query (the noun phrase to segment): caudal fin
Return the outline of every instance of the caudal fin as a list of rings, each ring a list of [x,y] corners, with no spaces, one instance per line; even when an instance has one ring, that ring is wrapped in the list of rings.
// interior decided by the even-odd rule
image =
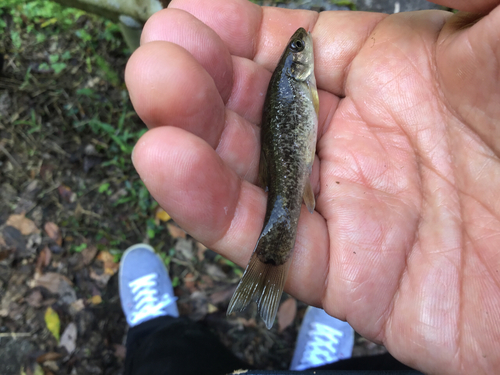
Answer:
[[[243,311],[253,299],[257,301],[259,314],[264,321],[269,330],[272,326],[275,319],[283,290],[290,263],[290,260],[284,264],[278,266],[261,262],[254,251],[247,267],[229,304],[227,315],[231,314],[234,311]]]

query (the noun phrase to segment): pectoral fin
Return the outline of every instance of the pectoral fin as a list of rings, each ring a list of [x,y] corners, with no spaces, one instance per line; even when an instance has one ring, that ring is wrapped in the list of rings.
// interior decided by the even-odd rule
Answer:
[[[303,200],[306,206],[310,213],[313,213],[315,208],[315,199],[312,187],[309,178],[306,183],[306,184],[303,195]]]

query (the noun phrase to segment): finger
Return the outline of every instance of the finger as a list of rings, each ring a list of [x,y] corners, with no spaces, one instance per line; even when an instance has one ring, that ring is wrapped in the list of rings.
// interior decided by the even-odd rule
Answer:
[[[271,73],[263,67],[250,60],[235,56],[233,58],[234,75],[233,82],[234,82],[229,101],[227,103],[227,107],[254,124],[260,124],[262,116],[262,110],[268,85],[271,77]]]
[[[175,9],[165,9],[154,14],[147,22],[141,34],[141,44],[148,43],[154,41],[168,41],[179,45],[191,53],[200,64],[209,74],[213,79],[218,90],[224,102],[228,99],[231,92],[233,75],[231,57],[228,50],[222,41],[214,31],[191,14],[181,10]]]
[[[132,101],[137,112],[149,128],[168,125],[178,125],[207,141],[212,147],[216,147],[223,129],[225,112],[224,105],[212,78],[191,54],[181,47],[170,42],[150,42],[140,47],[130,58],[126,68],[125,77]],[[183,119],[179,124],[178,119]]]
[[[441,88],[448,102],[453,115],[479,135],[484,143],[492,149],[496,155],[500,157],[500,128],[497,123],[500,116],[500,107],[497,102],[500,95],[500,87],[498,74],[500,63],[500,49],[498,41],[500,37],[498,26],[500,19],[500,6],[478,21],[476,17],[472,17],[459,14],[450,18],[441,33],[436,54],[436,62],[441,82]]]
[[[253,57],[256,40],[258,36],[262,13],[261,7],[246,0],[222,0],[203,2],[196,0],[174,0],[169,4],[169,8],[181,9],[190,13],[200,20],[217,33],[227,46],[231,55],[249,58]]]
[[[262,227],[266,203],[266,196],[262,190],[238,178],[236,174],[224,164],[217,154],[206,142],[186,131],[172,127],[161,127],[150,130],[139,141],[134,149],[133,158],[134,165],[148,189],[161,206],[191,235],[212,249],[240,265],[245,266],[254,248]],[[304,209],[300,219],[296,243],[296,249],[287,286],[288,290],[301,299],[309,303],[319,305],[323,291],[328,264],[328,236],[324,220],[316,213],[312,215]],[[311,294],[311,287],[315,292]]]
[[[287,41],[298,27],[306,27],[312,31],[315,48],[316,70],[318,88],[331,92],[337,95],[344,95],[344,80],[350,64],[378,22],[387,16],[375,13],[349,12],[322,12],[319,16],[314,12],[265,7],[261,8],[247,1],[241,0],[215,0],[204,3],[202,8],[198,0],[173,0],[169,7],[182,9],[192,14],[215,31],[225,43],[230,53],[237,56],[252,59],[270,71],[274,69]]]
[[[498,0],[478,0],[474,1],[464,0],[434,0],[431,2],[438,4],[449,7],[455,9],[468,12],[485,13],[491,10],[498,5]]]

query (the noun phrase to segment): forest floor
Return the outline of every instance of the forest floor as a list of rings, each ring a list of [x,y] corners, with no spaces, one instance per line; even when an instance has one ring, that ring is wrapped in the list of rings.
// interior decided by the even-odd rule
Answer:
[[[242,273],[242,269],[197,242],[176,225],[151,197],[132,166],[130,156],[134,144],[145,131],[145,126],[133,110],[123,78],[124,67],[131,53],[123,42],[117,25],[94,16],[43,1],[0,8],[0,56],[4,58],[0,74],[0,374],[122,374],[127,326],[121,310],[117,286],[117,272],[122,252],[130,245],[140,242],[150,243],[164,261],[173,280],[181,314],[210,327],[239,358],[261,369],[285,369],[289,366],[301,320],[307,306],[285,294],[279,314],[280,322],[268,331],[252,306],[242,314],[225,317],[228,302]],[[357,335],[354,355],[378,354],[386,350]]]

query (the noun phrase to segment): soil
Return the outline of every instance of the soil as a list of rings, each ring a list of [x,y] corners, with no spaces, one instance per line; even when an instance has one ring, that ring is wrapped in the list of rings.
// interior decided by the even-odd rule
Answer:
[[[123,250],[138,242],[149,242],[163,258],[173,280],[181,314],[209,326],[238,357],[262,369],[287,369],[291,360],[298,329],[307,306],[300,302],[288,303],[282,314],[291,317],[281,328],[277,324],[270,330],[266,329],[253,306],[238,316],[226,317],[227,304],[241,275],[241,269],[190,238],[168,218],[149,195],[130,162],[130,153],[135,142],[144,131],[144,126],[132,108],[123,79],[123,72],[130,52],[124,44],[115,25],[91,15],[77,14],[72,21],[39,17],[35,21],[27,19],[15,8],[3,8],[0,18],[6,25],[0,32],[0,58],[0,218],[0,374],[122,374],[127,326],[120,307],[116,270]],[[386,350],[357,335],[354,355],[377,354]]]

